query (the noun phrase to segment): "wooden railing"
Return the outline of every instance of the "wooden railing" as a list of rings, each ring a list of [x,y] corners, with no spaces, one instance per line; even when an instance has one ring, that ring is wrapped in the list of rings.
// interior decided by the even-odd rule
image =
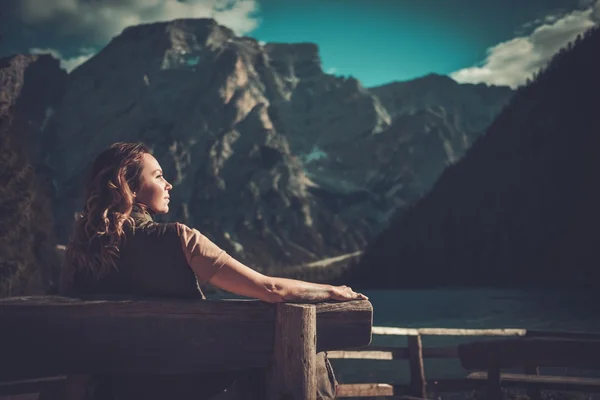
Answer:
[[[366,346],[371,342],[372,306],[367,300],[342,303],[301,304],[270,304],[249,300],[208,301],[162,300],[86,300],[61,297],[23,297],[0,299],[0,395],[33,392],[46,393],[45,399],[62,399],[73,393],[68,383],[77,381],[77,377],[93,374],[187,374],[265,369],[267,399],[316,400],[315,356],[316,352]]]
[[[551,332],[520,329],[481,329],[409,328],[379,327],[375,326],[372,331],[374,335],[406,336],[408,347],[370,346],[358,351],[334,351],[328,354],[333,359],[390,360],[408,360],[410,376],[405,384],[370,383],[358,384],[341,384],[338,393],[340,398],[360,397],[405,396],[424,398],[430,393],[455,392],[485,388],[489,399],[498,399],[502,397],[502,387],[519,387],[527,389],[531,399],[540,399],[540,390],[570,390],[600,393],[600,379],[594,378],[539,375],[539,367],[563,367],[600,369],[600,334],[591,333]],[[424,358],[447,358],[459,359],[466,372],[465,377],[446,379],[426,378]],[[494,340],[483,340],[445,347],[423,347],[422,335],[465,337],[495,337]],[[526,374],[502,373],[501,369],[521,369]]]

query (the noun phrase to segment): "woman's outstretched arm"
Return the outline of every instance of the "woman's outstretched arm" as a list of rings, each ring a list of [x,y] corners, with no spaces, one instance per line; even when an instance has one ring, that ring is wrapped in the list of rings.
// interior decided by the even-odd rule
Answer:
[[[211,284],[221,289],[243,296],[259,299],[269,303],[282,302],[317,302],[331,300],[341,301],[358,300],[366,300],[367,296],[355,292],[347,286],[336,286],[312,283],[298,280],[289,279],[266,276],[248,267],[231,257],[209,280]]]
[[[258,299],[268,302],[317,302],[329,300],[345,301],[368,298],[364,295],[355,292],[347,286],[334,286],[267,276],[249,268],[226,253],[198,231],[178,223],[177,226],[183,250],[188,263],[200,282],[208,281],[218,288],[240,295]]]

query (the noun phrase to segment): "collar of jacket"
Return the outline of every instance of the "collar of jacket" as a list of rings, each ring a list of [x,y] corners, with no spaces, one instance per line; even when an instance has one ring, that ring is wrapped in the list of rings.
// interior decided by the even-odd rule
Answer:
[[[152,222],[154,221],[153,215],[147,210],[139,205],[135,203],[132,207],[131,216],[135,221]]]

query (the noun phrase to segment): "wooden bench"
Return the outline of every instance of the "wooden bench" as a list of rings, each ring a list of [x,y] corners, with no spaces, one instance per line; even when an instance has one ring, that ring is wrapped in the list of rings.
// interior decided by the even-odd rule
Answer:
[[[241,371],[258,368],[265,370],[267,399],[316,399],[315,360],[317,352],[366,346],[371,342],[372,306],[367,300],[342,303],[300,304],[283,303],[274,305],[252,300],[232,300],[210,301],[138,299],[130,300],[88,300],[50,296],[0,299],[0,395],[40,391],[45,399],[64,396],[67,389],[57,390],[57,382],[93,374],[184,374],[223,371]]]
[[[502,398],[502,386],[526,388],[531,399],[539,399],[541,389],[554,390],[589,392],[600,393],[600,378],[569,376],[557,376],[539,375],[539,367],[564,367],[582,370],[600,370],[600,340],[588,338],[584,335],[580,337],[574,336],[565,338],[555,337],[527,337],[476,342],[460,345],[458,349],[460,359],[463,367],[468,370],[484,370],[469,374],[467,379],[478,380],[485,380],[489,399],[496,400]],[[525,374],[501,372],[507,369],[517,369],[524,370]]]

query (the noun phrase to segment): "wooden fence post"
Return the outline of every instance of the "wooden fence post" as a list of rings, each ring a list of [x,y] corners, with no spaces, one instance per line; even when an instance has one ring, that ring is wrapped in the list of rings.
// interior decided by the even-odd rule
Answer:
[[[537,387],[529,387],[527,390],[528,396],[530,400],[541,400],[541,391],[539,386],[535,386]],[[538,375],[539,375],[539,368],[534,366],[528,366],[523,370],[525,370],[525,374]]]
[[[495,366],[493,366],[488,369],[487,374],[487,394],[486,398],[489,400],[501,400],[503,396],[502,397],[501,380],[501,372],[499,368]]]
[[[276,305],[275,332],[272,364],[267,373],[267,400],[316,400],[316,311],[314,305],[280,303]]]
[[[422,340],[420,335],[411,335],[407,337],[408,341],[408,347],[410,371],[410,395],[426,399],[426,383],[424,369],[422,345]]]

